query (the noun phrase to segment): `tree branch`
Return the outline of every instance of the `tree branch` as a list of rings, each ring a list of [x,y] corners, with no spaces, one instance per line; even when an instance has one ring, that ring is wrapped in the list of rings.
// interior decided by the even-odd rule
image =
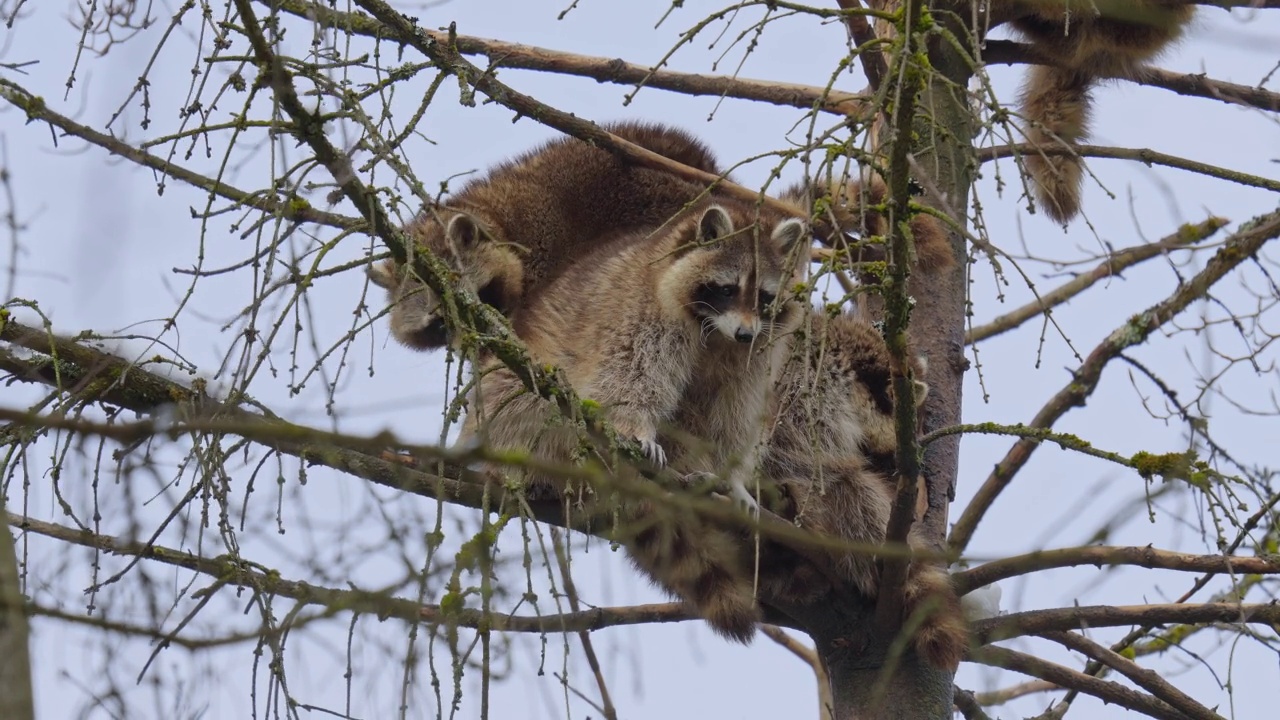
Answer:
[[[1151,333],[1180,313],[1193,302],[1204,297],[1208,290],[1237,266],[1254,256],[1263,245],[1280,234],[1280,210],[1254,219],[1230,236],[1208,262],[1205,268],[1179,287],[1171,296],[1129,319],[1096,347],[1073,374],[1072,381],[1050,399],[1029,424],[1031,428],[1049,428],[1073,407],[1082,406],[1095,389],[1107,364],[1128,348],[1145,342]],[[1040,444],[1038,440],[1024,439],[1016,442],[979,489],[954,526],[950,539],[951,548],[962,553],[986,512]]]
[[[1156,698],[1163,701],[1194,720],[1223,720],[1221,716],[1196,701],[1163,679],[1159,674],[1140,665],[1083,636],[1073,632],[1052,632],[1043,634],[1045,638],[1052,640],[1095,660],[1115,670],[1149,692]]]
[[[1149,166],[1158,165],[1180,169],[1211,177],[1227,180],[1240,185],[1262,188],[1280,192],[1280,181],[1240,172],[1143,148],[1124,148],[1105,146],[1083,145],[1043,147],[1030,144],[1014,144],[978,149],[979,161],[986,162],[1016,155],[1033,155],[1038,154],[1046,156],[1067,155],[1116,159],[1135,160]]]
[[[1100,280],[1119,275],[1125,270],[1144,261],[1199,242],[1210,237],[1230,221],[1223,218],[1211,217],[1197,224],[1183,226],[1172,234],[1156,242],[1126,249],[1113,253],[1101,262],[1091,271],[1083,273],[1032,301],[983,325],[971,329],[966,333],[965,344],[974,344],[1014,329],[1039,314],[1050,315],[1051,310],[1083,292]]]
[[[1074,688],[1110,703],[1163,720],[1186,720],[1185,716],[1163,701],[1114,682],[1101,680],[1027,654],[1001,647],[984,647],[974,655],[976,662],[1018,672],[1035,677],[1066,687]]]
[[[806,109],[815,108],[823,112],[845,116],[858,116],[866,112],[868,101],[864,95],[789,83],[662,70],[626,62],[620,59],[589,56],[515,43],[464,35],[449,37],[446,33],[423,28],[419,31],[439,43],[453,43],[459,53],[465,55],[482,55],[488,59],[490,73],[500,68],[522,69],[585,77],[604,83],[627,85],[640,84],[687,95],[728,97]],[[337,11],[322,3],[302,0],[256,0],[260,3],[342,32],[374,38],[384,38],[388,28],[383,22],[362,13]]]
[[[1280,558],[1248,557],[1213,555],[1194,555],[1147,547],[1125,547],[1087,546],[1038,551],[994,561],[952,575],[952,581],[958,594],[962,595],[995,582],[1047,569],[1088,565],[1099,567],[1134,566],[1152,569],[1165,569],[1189,572],[1263,574],[1280,574]]]
[[[1129,606],[1085,606],[1021,612],[973,622],[973,642],[983,645],[1014,637],[1043,634],[1049,632],[1135,625],[1226,623],[1280,624],[1280,605],[1268,603],[1253,604],[1235,603],[1205,603],[1201,604],[1160,604]]]
[[[258,593],[289,598],[304,604],[321,606],[333,611],[348,610],[395,618],[411,623],[444,624],[475,629],[485,628],[493,631],[531,633],[588,632],[616,626],[692,620],[697,617],[679,602],[622,607],[603,607],[577,612],[539,616],[519,616],[488,612],[478,609],[447,609],[433,605],[425,605],[379,592],[330,588],[285,579],[277,572],[246,560],[207,558],[184,551],[96,534],[8,512],[7,524],[20,530],[118,555],[155,561],[207,575],[228,586],[248,588]]]
[[[273,216],[300,223],[309,222],[344,229],[352,229],[364,225],[362,220],[315,209],[302,198],[292,195],[282,200],[256,193],[248,193],[215,179],[210,178],[134,147],[114,137],[97,131],[50,110],[43,100],[11,81],[0,77],[0,97],[26,113],[28,121],[43,121],[67,134],[77,137],[136,164],[150,168],[178,180],[241,205],[258,209]]]
[[[1118,77],[1114,78],[1138,84],[1161,88],[1186,96],[1208,98],[1226,103],[1248,106],[1272,112],[1280,111],[1280,94],[1259,88],[1212,79],[1203,74],[1183,74],[1152,67],[1143,67],[1136,77]],[[1028,64],[1055,65],[1053,58],[1039,51],[1034,45],[1000,40],[987,41],[982,57],[985,64]]]

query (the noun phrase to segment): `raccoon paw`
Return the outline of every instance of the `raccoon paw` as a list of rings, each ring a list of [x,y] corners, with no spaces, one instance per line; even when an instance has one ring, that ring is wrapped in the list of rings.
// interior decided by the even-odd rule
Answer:
[[[640,445],[643,453],[647,459],[659,468],[665,467],[667,462],[665,451],[659,443],[655,440],[649,439],[637,438],[637,441]]]
[[[682,475],[679,479],[680,485],[686,489],[691,489],[700,486],[708,486],[714,489],[720,485],[720,480],[718,476],[711,472],[695,471]]]
[[[760,507],[757,501],[741,482],[733,482],[730,487],[730,497],[739,508],[746,512],[753,518],[758,518],[760,514]]]

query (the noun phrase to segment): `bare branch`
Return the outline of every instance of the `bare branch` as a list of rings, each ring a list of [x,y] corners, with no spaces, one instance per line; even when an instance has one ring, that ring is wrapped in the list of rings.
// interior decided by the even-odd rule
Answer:
[[[1190,572],[1264,574],[1280,574],[1280,559],[1213,555],[1194,555],[1146,547],[1086,546],[1034,552],[990,562],[952,575],[952,583],[961,595],[994,582],[1047,569],[1088,565],[1099,567],[1129,566]]]
[[[1039,635],[1049,632],[1135,625],[1230,623],[1272,624],[1280,622],[1280,604],[1205,603],[1201,604],[1160,604],[1129,606],[1085,606],[1021,612],[973,622],[973,637],[976,644],[983,645],[1005,639],[1027,635]]]
[[[646,67],[614,58],[594,57],[533,46],[465,35],[456,35],[449,39],[446,33],[422,28],[419,32],[439,43],[453,43],[461,55],[483,55],[489,62],[489,72],[502,68],[535,70],[590,78],[603,83],[630,85],[643,82],[647,86],[689,95],[729,97],[807,109],[815,107],[823,112],[845,116],[859,116],[866,112],[868,100],[864,95],[789,83],[670,71]],[[299,0],[258,0],[258,2],[345,33],[377,38],[386,36],[387,26],[378,20],[365,14],[335,10],[324,4]]]
[[[969,330],[966,334],[966,344],[976,343],[1014,329],[1033,317],[1042,314],[1048,315],[1054,307],[1062,304],[1091,287],[1100,280],[1119,275],[1125,270],[1146,260],[1194,244],[1210,237],[1230,221],[1212,216],[1199,224],[1183,226],[1172,234],[1156,242],[1122,250],[1112,254],[1101,262],[1091,271],[1079,275],[1024,306],[998,317],[986,324]]]
[[[1019,672],[1063,686],[1073,688],[1111,703],[1163,720],[1185,720],[1185,716],[1163,701],[1114,682],[1104,681],[1038,658],[1006,648],[991,646],[976,652],[974,658],[977,662]]]
[[[1156,697],[1195,720],[1222,720],[1222,716],[1202,705],[1163,679],[1158,673],[1142,667],[1136,663],[1081,635],[1073,632],[1053,632],[1042,635],[1045,637],[1083,654],[1119,672]]]
[[[67,134],[78,137],[111,153],[241,205],[258,209],[271,215],[295,222],[310,222],[343,229],[352,229],[364,224],[360,219],[317,210],[300,197],[292,196],[282,199],[247,192],[182,167],[169,161],[133,147],[113,137],[76,122],[51,110],[42,100],[10,80],[0,78],[0,97],[25,112],[29,121],[36,120],[45,122]]]
[[[1208,98],[1231,104],[1245,105],[1272,112],[1280,111],[1280,94],[1259,88],[1212,79],[1202,74],[1182,74],[1152,67],[1145,67],[1140,70],[1137,78],[1123,77],[1115,78],[1143,85],[1162,88],[1187,96]],[[983,54],[983,60],[988,64],[1030,64],[1055,65],[1053,59],[1032,45],[1000,40],[987,41]]]
[[[284,579],[278,573],[244,560],[237,561],[228,557],[205,558],[186,551],[95,534],[14,514],[7,513],[7,524],[24,531],[122,556],[136,557],[190,570],[212,577],[229,587],[249,588],[258,593],[289,598],[305,604],[322,606],[332,611],[357,611],[416,623],[447,624],[474,629],[486,628],[493,631],[531,633],[588,632],[613,626],[684,621],[697,617],[680,603],[595,608],[579,612],[540,616],[518,616],[497,614],[479,609],[446,609],[432,605],[424,605],[378,592],[330,588]]]
[[[1062,155],[1075,155],[1090,157],[1133,160],[1149,165],[1160,165],[1185,170],[1206,176],[1220,178],[1243,186],[1257,187],[1280,192],[1280,181],[1240,172],[1143,148],[1126,148],[1086,145],[1044,147],[1028,144],[1016,144],[977,149],[978,158],[984,162],[1012,156],[1040,154],[1045,156]]]

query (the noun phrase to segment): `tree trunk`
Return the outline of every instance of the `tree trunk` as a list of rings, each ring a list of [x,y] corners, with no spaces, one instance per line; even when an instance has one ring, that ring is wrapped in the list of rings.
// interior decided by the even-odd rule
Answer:
[[[25,598],[20,589],[17,557],[12,535],[7,527],[0,531],[0,717],[9,720],[33,720],[35,716],[29,657],[28,626],[25,610]],[[0,495],[0,515],[8,517],[4,507],[4,498]]]
[[[948,720],[952,715],[953,676],[923,663],[912,653],[906,654],[878,688],[886,655],[885,639],[875,639],[872,607],[851,617],[833,618],[831,625],[808,628],[830,673],[834,703],[834,720]],[[925,203],[943,210],[964,226],[976,161],[972,146],[974,120],[964,91],[972,73],[964,59],[935,37],[931,41],[929,56],[934,68],[914,121],[913,174],[925,187]],[[942,275],[912,277],[908,287],[916,302],[910,327],[915,349],[928,357],[929,394],[923,410],[923,428],[925,433],[960,422],[963,374],[967,365],[963,349],[967,280],[964,238],[953,232],[952,242],[957,262],[954,269]],[[928,482],[929,511],[923,520],[929,539],[940,549],[945,546],[948,506],[955,492],[960,436],[948,436],[925,447],[923,470]],[[945,25],[959,38],[969,37],[969,32],[952,13],[934,13],[934,20]]]

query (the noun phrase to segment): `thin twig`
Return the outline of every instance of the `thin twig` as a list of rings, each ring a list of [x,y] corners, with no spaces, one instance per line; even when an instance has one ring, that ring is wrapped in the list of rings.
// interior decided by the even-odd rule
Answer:
[[[1143,343],[1156,330],[1181,312],[1192,303],[1204,297],[1207,291],[1239,265],[1251,259],[1265,243],[1280,235],[1280,212],[1272,212],[1247,223],[1225,241],[1203,270],[1183,283],[1172,295],[1128,319],[1095,348],[1073,374],[1072,380],[1046,403],[1029,424],[1033,428],[1049,428],[1072,408],[1082,406],[1098,385],[1103,371],[1110,362],[1128,348]],[[963,552],[983,517],[1003,490],[1009,484],[1040,444],[1039,440],[1024,439],[1016,442],[978,490],[954,526],[949,541],[954,551]]]

